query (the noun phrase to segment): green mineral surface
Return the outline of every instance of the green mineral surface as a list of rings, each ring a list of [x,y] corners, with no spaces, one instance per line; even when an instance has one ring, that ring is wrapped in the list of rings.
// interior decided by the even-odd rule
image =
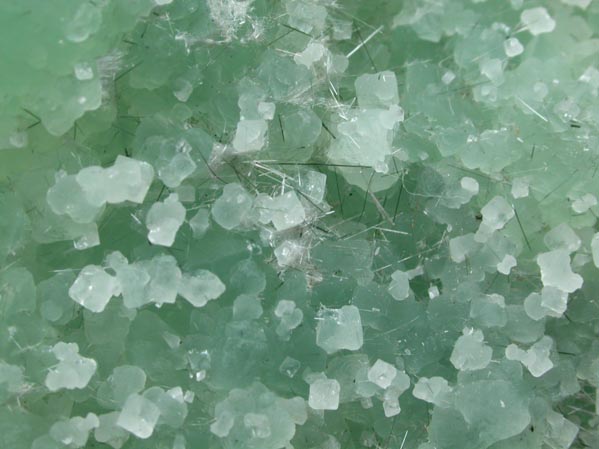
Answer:
[[[599,449],[599,0],[1,0],[0,5],[0,449]]]

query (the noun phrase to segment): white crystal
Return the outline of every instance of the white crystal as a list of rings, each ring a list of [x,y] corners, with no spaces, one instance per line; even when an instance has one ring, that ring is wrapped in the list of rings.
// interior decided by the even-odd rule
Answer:
[[[76,176],[68,175],[63,171],[56,173],[56,179],[55,183],[48,191],[46,197],[47,202],[53,212],[58,215],[67,215],[74,221],[78,223],[90,223],[95,220],[102,210],[102,205],[92,203],[88,195],[86,195],[81,186],[76,180]]]
[[[197,167],[197,165],[191,156],[192,146],[184,139],[180,139],[174,144],[174,148],[168,153],[164,155],[158,170],[158,176],[166,186],[172,189],[179,187],[184,180],[193,174]]]
[[[149,276],[150,281],[145,292],[145,298],[146,302],[153,302],[159,305],[166,303],[174,303],[176,299],[182,277],[181,271],[178,266],[176,260],[172,255],[162,254],[154,257],[148,261],[144,261],[143,265]]]
[[[306,66],[307,68],[311,68],[315,63],[323,59],[328,52],[327,48],[323,44],[315,42],[310,42],[305,49],[301,52],[294,55],[294,61],[298,64]]]
[[[509,255],[505,255],[501,262],[497,263],[497,268],[498,272],[502,274],[507,275],[510,273],[511,269],[517,265],[517,261],[515,257],[511,255],[507,254]]]
[[[274,311],[275,316],[279,318],[280,322],[276,329],[276,333],[285,340],[289,339],[292,331],[300,325],[303,319],[303,313],[301,309],[297,308],[294,302],[289,300],[280,300]]]
[[[80,448],[86,445],[90,431],[98,427],[99,423],[98,417],[92,413],[88,413],[86,417],[74,417],[64,421],[60,421],[54,424],[50,429],[49,434],[54,440],[63,444],[71,448]]]
[[[554,250],[549,252],[544,253],[537,255],[537,263],[540,268],[542,281],[544,286],[549,286],[558,288],[564,292],[571,293],[580,288],[583,283],[583,278],[571,270],[569,251],[565,250]]]
[[[275,316],[279,318],[281,318],[286,315],[292,313],[296,308],[296,306],[295,302],[288,300],[283,300],[279,301],[274,311]]]
[[[154,171],[151,165],[145,162],[119,155],[113,165],[107,169],[97,166],[84,167],[76,176],[76,180],[90,203],[100,207],[107,203],[116,204],[129,201],[139,204],[143,202],[154,177]]]
[[[294,240],[285,240],[274,250],[274,254],[277,260],[278,265],[282,267],[292,266],[300,263],[303,257],[306,253],[307,249],[300,241]]]
[[[475,236],[475,240],[479,242],[485,242],[492,233],[503,228],[515,215],[514,209],[512,207],[502,196],[494,196],[481,210],[481,212],[483,219]]]
[[[378,359],[374,364],[368,371],[368,380],[373,383],[384,389],[390,386],[397,374],[397,369],[392,365],[380,359]]]
[[[399,103],[399,96],[398,92],[397,79],[394,73],[390,71],[383,71],[383,72],[372,74],[364,74],[359,76],[355,82],[355,86],[358,103],[361,108],[386,108]]]
[[[98,313],[103,311],[112,297],[121,294],[121,289],[120,284],[116,278],[106,273],[102,267],[95,265],[88,265],[82,269],[77,278],[69,290],[69,296],[76,302],[92,312]]]
[[[252,196],[239,184],[233,183],[225,185],[222,194],[214,203],[211,210],[212,216],[215,222],[225,229],[229,230],[245,225],[251,210],[252,210],[253,200]]]
[[[475,196],[479,191],[479,184],[474,178],[468,177],[465,177],[461,178],[460,183],[461,188]]]
[[[263,119],[266,120],[272,120],[274,117],[276,106],[274,103],[268,102],[259,102],[257,108],[258,112]]]
[[[553,364],[549,357],[553,344],[551,337],[543,336],[543,338],[534,344],[526,351],[521,349],[516,344],[511,344],[506,348],[505,353],[507,359],[520,361],[529,371],[534,377],[540,377],[552,368]]]
[[[587,193],[574,200],[572,203],[572,210],[577,213],[581,214],[587,212],[591,208],[598,204],[597,199],[594,194]]]
[[[491,82],[498,84],[503,80],[503,61],[496,58],[490,59],[484,59],[480,61],[479,67],[482,75],[486,76]]]
[[[189,220],[189,225],[192,230],[194,238],[198,239],[204,236],[210,225],[209,219],[210,215],[210,210],[202,208],[198,210],[196,214]]]
[[[526,297],[524,301],[524,309],[527,315],[533,320],[537,321],[543,318],[548,315],[548,311],[541,305],[542,297],[540,293],[533,292]]]
[[[121,286],[123,302],[126,307],[131,309],[139,307],[150,301],[145,294],[146,287],[150,282],[150,276],[149,274],[142,264],[136,263],[128,265],[123,265],[116,268],[112,267],[116,272],[117,278]]]
[[[298,189],[314,203],[321,203],[324,199],[326,188],[326,183],[327,177],[325,174],[311,170],[298,171],[297,182]]]
[[[532,35],[537,35],[551,32],[555,29],[556,23],[554,19],[552,18],[544,7],[536,7],[534,8],[526,9],[521,14],[520,18],[521,22]]]
[[[100,245],[100,240],[97,227],[95,223],[91,223],[80,237],[73,241],[74,248],[78,250],[82,250],[94,247]]]
[[[502,229],[514,216],[514,210],[510,204],[501,196],[496,196],[484,206],[481,210],[483,218],[483,222],[490,228],[494,230]]]
[[[339,405],[340,389],[340,385],[338,381],[334,379],[328,379],[318,379],[310,384],[309,397],[308,403],[311,408],[315,410],[337,410]]]
[[[471,328],[463,328],[463,335],[458,338],[454,346],[450,359],[455,368],[461,371],[476,370],[483,369],[490,363],[492,356],[492,348],[484,344],[484,336],[482,331]]]
[[[148,230],[148,239],[152,244],[170,247],[174,242],[178,231],[185,219],[186,210],[179,201],[177,194],[171,194],[162,202],[158,202],[154,203],[148,212],[146,219],[146,226]]]
[[[349,305],[336,309],[323,308],[319,311],[316,318],[318,322],[316,330],[316,339],[317,345],[323,349],[329,354],[345,349],[354,351],[360,349],[363,344],[363,333],[359,309],[355,306]]]
[[[45,384],[48,389],[53,392],[62,389],[81,389],[86,387],[96,370],[97,364],[93,359],[83,357],[79,355],[79,346],[75,343],[69,343],[59,342],[51,350],[60,363],[50,368],[45,379]]]
[[[429,299],[434,299],[438,297],[439,297],[440,293],[439,289],[437,286],[433,285],[428,289],[427,293],[428,292]]]
[[[568,300],[568,293],[554,287],[544,287],[540,294],[535,292],[528,295],[524,301],[524,309],[527,315],[534,320],[540,320],[547,316],[559,318],[562,317],[567,308]]]
[[[155,386],[146,390],[143,394],[143,398],[153,403],[158,409],[160,417],[160,423],[168,424],[172,428],[178,428],[182,426],[188,412],[186,404],[184,400],[184,394],[181,387],[175,387],[166,391],[159,387]],[[143,411],[142,417],[145,416]]]
[[[413,388],[413,396],[417,398],[436,405],[448,405],[449,402],[448,397],[453,390],[445,379],[441,377],[430,377],[432,378],[421,377]]]
[[[385,417],[389,418],[397,415],[401,412],[401,408],[397,397],[389,397],[388,398],[386,394],[383,400],[383,409]]]
[[[236,132],[232,144],[237,153],[245,153],[258,151],[263,148],[266,142],[266,134],[268,126],[266,120],[241,120],[238,123]]]
[[[408,298],[410,293],[409,275],[405,272],[397,270],[391,276],[392,279],[388,289],[389,293],[397,300],[404,300]]]
[[[529,181],[525,178],[515,178],[512,183],[511,193],[514,198],[523,198],[529,196]]]
[[[404,120],[403,110],[398,105],[392,105],[388,109],[374,108],[351,110],[345,113],[337,127],[336,139],[331,142],[328,152],[329,159],[335,163],[365,165],[373,168],[380,173],[385,173],[389,172],[388,160],[394,150],[392,146],[395,126]],[[376,98],[367,97],[369,101],[377,102]]]
[[[138,394],[132,394],[127,399],[120,413],[116,423],[118,426],[128,431],[137,437],[143,439],[149,438],[152,434],[160,416],[160,410],[153,402]]]
[[[208,301],[216,299],[223,294],[225,290],[225,286],[217,276],[208,270],[198,270],[192,275],[187,274],[182,276],[179,286],[179,294],[194,306],[199,307],[205,306]]]
[[[490,294],[488,295],[482,295],[474,297],[471,301],[470,312],[470,317],[474,319],[480,326],[487,327],[504,327],[507,321],[507,314],[505,308],[505,298],[498,294]]]
[[[455,79],[456,78],[456,74],[452,71],[451,70],[447,70],[443,75],[441,79],[441,82],[442,80],[443,84],[448,85],[452,83]]]
[[[561,317],[567,308],[568,294],[560,289],[552,287],[544,287],[541,292],[541,300],[540,305],[548,312],[545,314],[556,317]]]
[[[545,435],[545,441],[550,447],[558,449],[567,449],[571,447],[579,431],[579,427],[572,422],[564,418],[564,416],[552,410],[549,410],[545,418],[549,427],[549,428]]]
[[[299,199],[294,191],[291,191],[274,198],[270,204],[271,219],[274,226],[278,231],[285,230],[294,227],[303,223],[306,217],[304,209]]]
[[[520,55],[524,50],[524,48],[519,40],[515,37],[511,37],[504,41],[504,49],[506,56],[510,57],[514,57]]]

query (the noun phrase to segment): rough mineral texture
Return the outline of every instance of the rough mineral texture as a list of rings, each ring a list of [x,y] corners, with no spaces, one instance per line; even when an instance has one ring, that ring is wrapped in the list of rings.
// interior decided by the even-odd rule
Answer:
[[[599,449],[599,0],[1,0],[0,5],[0,449]]]

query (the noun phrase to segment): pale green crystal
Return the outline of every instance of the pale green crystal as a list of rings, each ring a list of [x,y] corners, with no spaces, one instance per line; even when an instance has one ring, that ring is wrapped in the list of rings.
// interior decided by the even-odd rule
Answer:
[[[240,226],[245,223],[251,210],[253,201],[251,197],[241,185],[237,184],[229,184],[224,187],[222,196],[217,199],[212,208],[212,218],[222,227],[229,230]]]
[[[496,294],[489,295],[483,295],[472,298],[470,309],[470,317],[478,324],[483,327],[503,327],[507,322],[507,314],[505,310],[505,300],[503,296]]]
[[[482,331],[470,328],[465,328],[462,335],[457,339],[452,353],[450,359],[451,363],[459,370],[463,371],[474,370],[479,370],[484,368],[490,363],[492,355],[492,349],[483,342],[484,336]]]
[[[342,349],[357,350],[361,348],[363,344],[363,333],[359,311],[357,307],[353,306],[344,306],[339,309],[324,309],[319,312],[317,317],[316,338],[316,344],[330,354],[338,351]]]
[[[384,389],[390,386],[397,374],[397,369],[392,365],[380,359],[378,359],[374,364],[368,371],[368,379],[373,383]]]
[[[314,380],[310,385],[310,390],[308,403],[311,408],[317,410],[336,410],[339,406],[339,400],[340,386],[338,381],[334,379],[327,379],[326,377]]]
[[[453,389],[449,385],[446,379],[439,377],[430,377],[432,378],[421,377],[415,385],[413,391],[414,397],[439,406],[447,406],[450,402],[450,396],[449,396]]]
[[[410,292],[409,277],[408,273],[402,272],[398,270],[391,274],[391,282],[389,286],[389,291],[392,296],[397,300],[404,300],[408,298]]]
[[[98,398],[102,405],[111,409],[120,409],[130,394],[138,393],[143,390],[146,382],[146,376],[144,371],[136,366],[124,365],[115,368],[109,378],[98,387]]]
[[[178,289],[179,294],[196,307],[203,307],[209,301],[217,298],[225,292],[225,286],[216,275],[206,270],[200,270],[192,274],[184,275],[181,279]]]
[[[74,283],[69,289],[69,295],[73,300],[89,310],[93,312],[102,312],[112,297],[120,294],[121,287],[117,279],[110,275],[101,267],[93,265],[88,265],[82,269]]]
[[[162,202],[154,203],[148,212],[146,219],[146,226],[148,229],[148,239],[151,243],[163,246],[172,246],[175,240],[178,231],[184,221],[186,212],[184,206],[180,203],[177,194],[171,194]]]
[[[116,425],[128,431],[137,437],[143,439],[149,438],[152,434],[155,426],[160,416],[160,409],[152,401],[137,394],[133,394],[128,396],[116,421]]]
[[[89,432],[99,426],[99,421],[97,416],[90,412],[85,418],[81,417],[74,417],[65,421],[59,421],[52,426],[49,431],[50,436],[56,441],[62,443],[71,448],[80,448],[85,446],[88,440]]]
[[[552,368],[553,364],[549,358],[549,355],[553,345],[553,340],[549,337],[546,336],[534,344],[529,349],[525,351],[521,349],[516,345],[512,344],[506,348],[506,358],[519,361],[527,368],[534,377],[539,377]]]
[[[215,410],[216,421],[211,424],[210,428],[211,432],[223,438],[231,448],[239,448],[272,449],[285,446],[294,436],[297,425],[303,424],[307,419],[304,401],[299,398],[285,399],[279,397],[260,384],[256,383],[246,389],[235,389],[230,392],[227,398],[217,404]]]
[[[56,391],[62,389],[80,389],[86,387],[97,368],[97,363],[92,359],[80,356],[79,353],[79,346],[75,343],[70,343],[58,342],[51,350],[58,362],[54,367],[50,368],[45,380],[46,387],[51,391]]]

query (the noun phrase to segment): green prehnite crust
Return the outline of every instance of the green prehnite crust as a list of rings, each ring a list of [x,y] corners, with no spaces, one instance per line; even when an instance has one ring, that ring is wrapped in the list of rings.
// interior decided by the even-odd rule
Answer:
[[[0,449],[599,449],[599,203],[599,0],[0,0]]]

